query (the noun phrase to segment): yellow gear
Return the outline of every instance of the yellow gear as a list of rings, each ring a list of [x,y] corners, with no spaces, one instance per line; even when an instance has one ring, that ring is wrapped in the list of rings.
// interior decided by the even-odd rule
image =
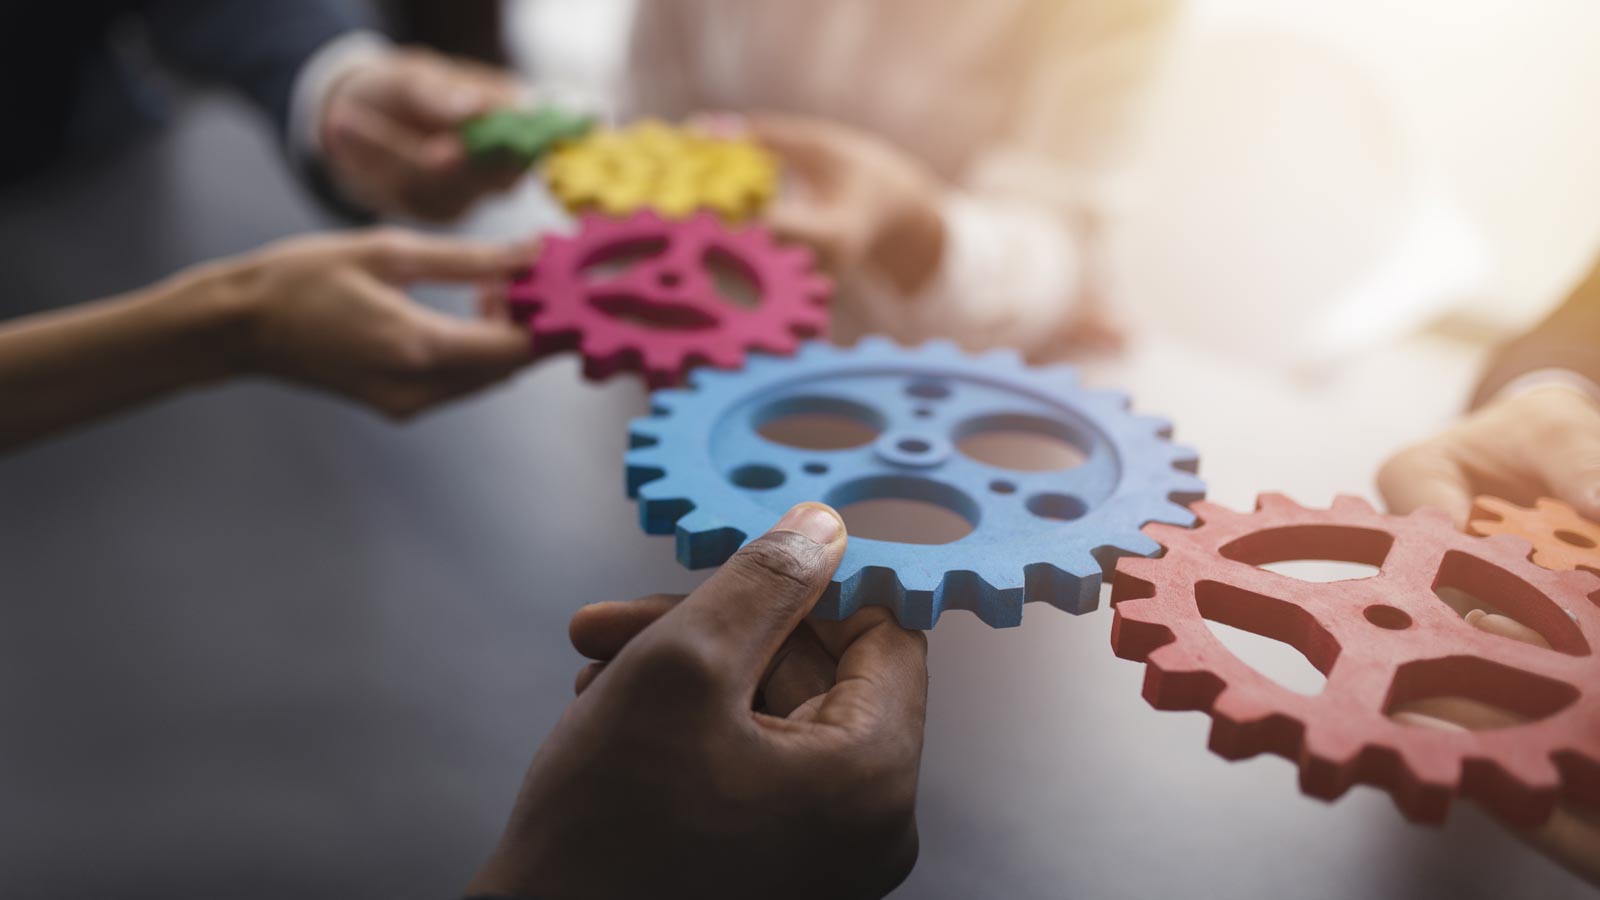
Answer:
[[[701,209],[711,210],[728,221],[743,221],[761,210],[775,193],[778,167],[773,156],[750,140],[719,138],[651,119],[621,130],[592,132],[587,136],[563,144],[547,157],[543,174],[552,192],[571,212],[594,211],[620,216],[651,207],[667,218],[686,218]]]

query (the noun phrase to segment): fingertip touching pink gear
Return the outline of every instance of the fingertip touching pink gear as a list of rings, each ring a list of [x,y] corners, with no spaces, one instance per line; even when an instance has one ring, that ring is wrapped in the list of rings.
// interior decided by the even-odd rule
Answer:
[[[640,371],[651,388],[675,385],[697,364],[735,370],[752,350],[785,356],[794,353],[802,339],[826,335],[831,282],[817,271],[812,253],[803,247],[780,245],[762,226],[728,227],[707,211],[680,221],[668,221],[649,209],[624,218],[584,215],[574,236],[547,236],[531,269],[511,283],[506,294],[514,317],[528,327],[538,355],[576,349],[583,356],[585,376],[597,381],[624,370]],[[719,288],[716,268],[729,267],[754,287],[754,305],[744,305]]]
[[[1202,524],[1190,530],[1151,524],[1145,533],[1167,547],[1163,557],[1120,559],[1114,581],[1112,646],[1119,656],[1147,663],[1143,695],[1157,709],[1206,711],[1213,718],[1210,747],[1228,760],[1274,752],[1297,763],[1303,792],[1331,800],[1359,782],[1387,789],[1408,819],[1440,823],[1455,795],[1471,797],[1512,824],[1531,826],[1547,821],[1559,800],[1600,805],[1600,578],[1589,572],[1553,572],[1531,563],[1529,542],[1509,535],[1474,537],[1458,531],[1445,513],[1424,509],[1405,517],[1381,515],[1357,497],[1340,497],[1330,509],[1306,509],[1279,495],[1264,494],[1249,515],[1202,502],[1191,505]],[[1280,685],[1233,654],[1208,628],[1208,619],[1281,641],[1299,649],[1328,679],[1319,693],[1307,696]],[[1444,587],[1491,598],[1495,606],[1539,633],[1548,648],[1477,629],[1445,600]],[[1260,566],[1293,559],[1337,560],[1378,566],[1375,576],[1326,583],[1306,582]],[[1491,728],[1469,730],[1429,726],[1463,703],[1513,714]]]

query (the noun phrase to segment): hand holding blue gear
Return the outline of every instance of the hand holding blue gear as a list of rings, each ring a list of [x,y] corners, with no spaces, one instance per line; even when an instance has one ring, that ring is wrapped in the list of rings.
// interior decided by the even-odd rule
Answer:
[[[1043,601],[1076,614],[1096,608],[1102,577],[1121,555],[1153,556],[1160,547],[1139,530],[1152,521],[1188,527],[1195,520],[1185,504],[1204,496],[1194,452],[1170,442],[1168,422],[1129,413],[1126,396],[1082,388],[1070,367],[1030,368],[1006,351],[973,357],[942,341],[911,349],[870,337],[851,349],[810,341],[795,358],[753,357],[741,373],[698,369],[686,389],[658,390],[651,395],[653,414],[632,421],[626,471],[628,493],[639,500],[642,527],[651,534],[676,533],[678,560],[691,568],[719,565],[796,501],[821,500],[837,507],[878,497],[927,501],[957,512],[972,525],[971,533],[951,543],[933,546],[853,537],[833,583],[813,612],[822,619],[843,619],[865,604],[890,607],[905,628],[931,628],[945,609],[967,609],[994,628],[1019,625],[1024,601]],[[999,429],[1030,431],[1066,440],[1084,453],[1084,462],[1070,469],[1036,472],[1003,469],[963,455],[956,445],[970,434]],[[761,426],[780,417],[805,413],[845,416],[872,428],[878,437],[860,446],[830,450],[794,448],[762,437]]]

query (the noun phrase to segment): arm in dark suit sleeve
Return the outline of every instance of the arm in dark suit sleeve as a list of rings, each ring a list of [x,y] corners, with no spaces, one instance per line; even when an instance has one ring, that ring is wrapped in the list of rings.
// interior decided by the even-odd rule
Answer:
[[[280,130],[286,128],[296,76],[312,55],[327,42],[356,29],[372,27],[364,5],[350,0],[155,0],[143,6],[152,45],[162,59],[179,70],[205,80],[225,83],[244,93],[266,111]]]
[[[1597,265],[1561,307],[1531,332],[1506,344],[1495,353],[1474,395],[1473,406],[1480,406],[1517,377],[1536,370],[1550,368],[1570,370],[1600,385],[1600,265]]]

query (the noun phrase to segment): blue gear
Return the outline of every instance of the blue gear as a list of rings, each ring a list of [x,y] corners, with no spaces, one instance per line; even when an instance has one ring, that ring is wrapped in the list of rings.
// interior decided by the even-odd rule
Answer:
[[[958,512],[974,526],[969,535],[942,546],[851,538],[839,571],[813,613],[821,619],[842,619],[866,604],[890,607],[904,627],[930,629],[945,609],[968,609],[994,628],[1019,625],[1024,601],[1044,601],[1075,614],[1095,609],[1102,577],[1121,555],[1154,556],[1160,545],[1139,530],[1150,521],[1189,526],[1195,516],[1183,505],[1204,496],[1194,451],[1170,443],[1167,421],[1130,414],[1124,394],[1082,388],[1070,367],[1028,368],[1008,350],[972,357],[943,341],[911,349],[870,337],[851,349],[809,341],[794,358],[752,357],[742,372],[696,369],[687,389],[656,390],[651,396],[652,415],[632,420],[626,464],[627,493],[639,499],[641,524],[649,534],[676,534],[678,560],[692,569],[720,564],[797,502],[817,499],[837,507],[866,499],[890,497],[928,501]],[[1084,452],[1085,461],[1073,469],[1035,472],[998,468],[965,456],[954,445],[969,434],[996,429],[1042,432],[1066,440]],[[805,413],[842,415],[872,426],[879,436],[863,446],[837,450],[806,450],[769,441],[757,429],[779,417]]]

